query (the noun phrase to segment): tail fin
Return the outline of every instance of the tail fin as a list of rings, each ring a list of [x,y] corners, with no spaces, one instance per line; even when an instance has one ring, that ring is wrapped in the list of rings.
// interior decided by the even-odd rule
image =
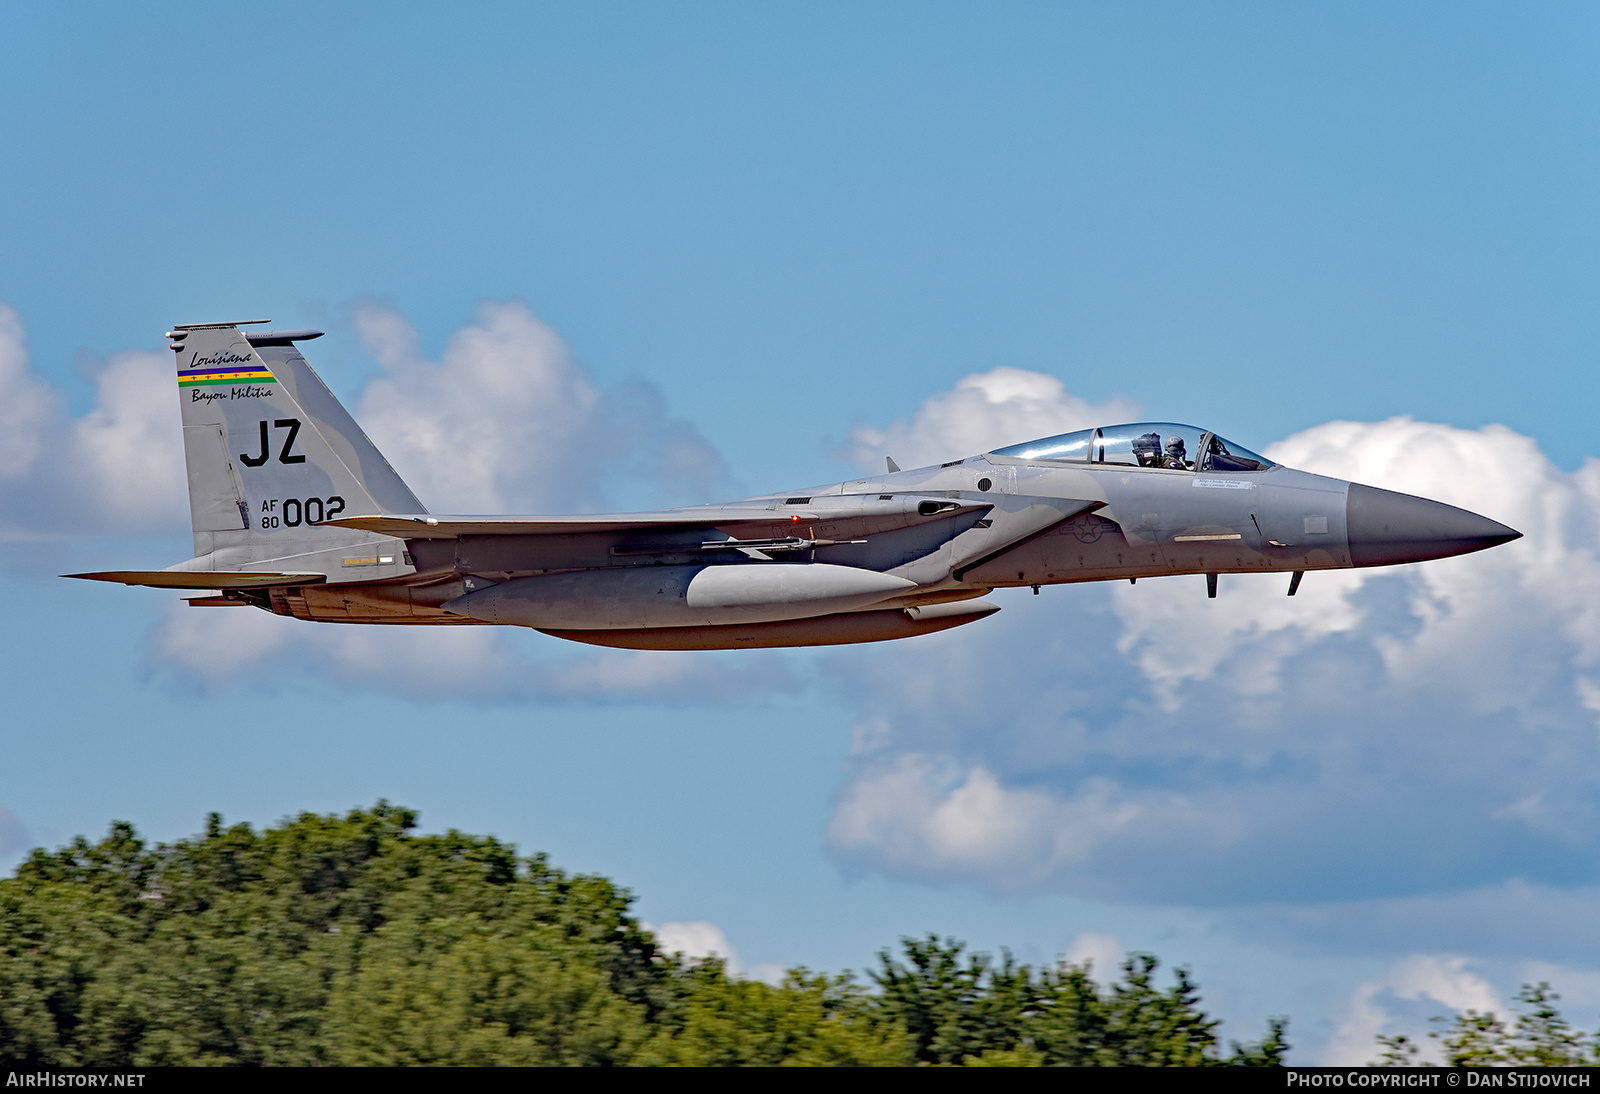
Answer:
[[[316,525],[341,514],[423,514],[426,510],[298,351],[294,343],[322,336],[318,331],[264,331],[242,334],[239,323],[177,325],[168,335],[176,356],[196,560],[204,569],[231,570],[273,561],[280,569],[317,570],[355,580],[388,577],[409,570],[394,539]],[[337,560],[351,548],[383,543],[390,549]],[[348,563],[361,563],[359,574],[344,568]]]

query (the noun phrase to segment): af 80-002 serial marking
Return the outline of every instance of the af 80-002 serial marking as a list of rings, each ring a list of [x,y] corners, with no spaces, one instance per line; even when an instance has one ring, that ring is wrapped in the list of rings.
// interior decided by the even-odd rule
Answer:
[[[1214,597],[1218,573],[1286,572],[1293,596],[1305,571],[1416,562],[1479,550],[1520,536],[1491,519],[1433,501],[1284,468],[1203,429],[1166,423],[1107,426],[1024,443],[930,467],[902,471],[890,461],[884,475],[718,504],[621,515],[533,516],[436,516],[428,513],[294,346],[320,335],[314,331],[240,331],[246,323],[180,325],[168,334],[176,359],[196,557],[167,569],[71,575],[136,585],[212,591],[191,605],[248,605],[312,621],[395,624],[511,624],[591,644],[644,649],[712,649],[840,644],[909,637],[973,622],[999,609],[979,598],[995,588],[1203,573]]]

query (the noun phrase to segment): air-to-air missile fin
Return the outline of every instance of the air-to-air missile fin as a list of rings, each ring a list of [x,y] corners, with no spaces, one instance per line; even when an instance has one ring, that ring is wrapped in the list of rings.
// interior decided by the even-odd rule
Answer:
[[[892,457],[886,456],[886,461],[887,471],[890,473],[898,473],[901,469],[897,464]]]
[[[1293,571],[1288,589],[1287,595],[1291,597],[1295,596],[1306,571],[1302,570]]]

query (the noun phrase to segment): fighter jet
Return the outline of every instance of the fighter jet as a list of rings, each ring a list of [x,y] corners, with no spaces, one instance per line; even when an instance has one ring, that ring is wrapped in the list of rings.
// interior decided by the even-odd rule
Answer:
[[[191,606],[249,606],[309,621],[372,624],[511,624],[594,645],[653,650],[698,650],[850,644],[911,637],[972,623],[1000,609],[981,597],[998,588],[1203,574],[1214,598],[1219,574],[1286,573],[1291,597],[1307,571],[1413,563],[1476,551],[1519,538],[1520,533],[1489,518],[1427,499],[1286,468],[1206,429],[1170,423],[1109,424],[904,471],[887,459],[884,474],[716,504],[628,514],[547,516],[435,515],[427,511],[306,361],[296,345],[321,336],[313,330],[244,330],[267,320],[177,325],[167,336],[176,357],[195,557],[165,569],[66,575],[136,585],[204,591]]]

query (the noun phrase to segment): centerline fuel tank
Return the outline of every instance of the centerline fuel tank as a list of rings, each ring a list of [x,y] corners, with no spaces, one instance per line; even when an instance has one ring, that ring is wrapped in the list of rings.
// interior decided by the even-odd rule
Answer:
[[[790,620],[859,609],[913,589],[914,582],[861,568],[821,563],[751,563],[744,564],[655,566],[562,573],[521,578],[472,592],[445,603],[444,610],[486,622],[559,630],[591,630],[697,626]]]

